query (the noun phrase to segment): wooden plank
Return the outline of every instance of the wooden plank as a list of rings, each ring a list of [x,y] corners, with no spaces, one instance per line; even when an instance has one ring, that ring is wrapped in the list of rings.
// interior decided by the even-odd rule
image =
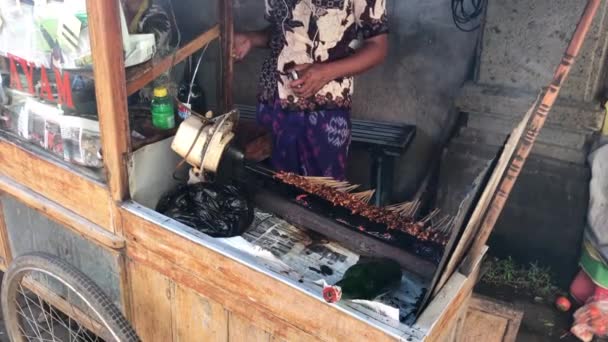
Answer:
[[[159,342],[174,341],[174,330],[172,316],[172,302],[175,297],[175,285],[171,280],[158,272],[140,263],[129,261],[128,263],[129,277],[131,281],[131,289],[133,305],[133,309],[135,314],[132,320],[133,325],[142,341]]]
[[[220,39],[221,43],[221,47],[220,51],[222,62],[221,79],[221,98],[220,107],[223,113],[226,113],[233,109],[234,104],[233,99],[233,85],[234,69],[233,46],[234,33],[233,14],[233,8],[232,1],[218,0],[218,7],[220,10],[221,35]]]
[[[473,295],[469,306],[469,310],[505,319],[508,324],[505,332],[504,332],[502,341],[509,342],[515,342],[516,340],[520,325],[524,314],[522,310],[517,310],[512,304],[504,302],[478,295]]]
[[[497,193],[491,203],[482,223],[476,238],[471,247],[470,255],[482,254],[483,250],[492,231],[521,172],[539,134],[560,92],[561,86],[567,78],[573,64],[580,51],[600,4],[600,0],[589,0],[567,49],[560,64],[557,68],[553,78],[539,105],[534,113],[523,137],[519,139],[519,145],[515,155],[507,169],[507,173],[502,180]],[[473,268],[470,263],[464,266],[464,271],[468,272]]]
[[[506,143],[504,148],[483,192],[468,222],[446,267],[443,272],[439,282],[434,291],[435,296],[455,271],[457,266],[461,264],[465,255],[472,243],[475,237],[482,219],[488,208],[491,200],[495,194],[499,183],[505,172],[508,163],[511,159],[513,155],[519,139],[520,139],[537,103],[534,103],[522,120],[512,132]]]
[[[90,221],[41,196],[4,176],[0,175],[0,190],[9,195],[15,198],[29,207],[36,210],[47,217],[63,225],[83,237],[111,249],[121,249],[125,247],[125,239],[115,235],[103,228]],[[0,228],[3,226],[0,221]]]
[[[150,252],[146,248],[136,244],[130,244],[129,255],[132,259],[168,276],[181,286],[188,287],[222,305],[225,309],[255,321],[256,325],[269,332],[277,338],[289,341],[313,341],[320,338],[302,330],[305,326],[296,326],[293,322],[285,320],[280,313],[270,311],[258,305],[249,298],[240,293],[228,292],[221,286],[205,277],[197,271],[180,267],[160,256]],[[378,340],[383,341],[393,340],[385,337]],[[280,305],[282,301],[277,300],[277,305]],[[325,340],[337,340],[337,338],[331,338]],[[245,284],[251,281],[242,280]],[[145,313],[139,311],[140,315]]]
[[[463,306],[459,315],[458,316],[457,321],[453,330],[453,338],[449,341],[459,341],[460,336],[462,336],[462,334],[466,320],[466,316],[468,312],[469,307],[471,298],[469,298],[468,301],[469,304]]]
[[[468,303],[471,297],[471,293],[464,301],[465,305],[461,305],[451,322],[449,322],[447,328],[440,332],[438,338],[437,336],[436,341],[449,342],[454,342],[459,341],[459,337],[461,336],[461,331],[463,327],[468,310]]]
[[[56,203],[60,203],[63,207],[81,215],[88,220],[107,230],[111,230],[109,204],[111,200],[106,187],[99,183],[74,172],[43,157],[26,150],[6,140],[0,138],[0,173],[18,183]]]
[[[126,157],[129,150],[130,135],[125,84],[125,71],[119,10],[120,2],[116,1],[103,1],[87,0],[87,7],[90,36],[94,67],[95,87],[103,153],[104,164],[112,200],[119,202],[127,198],[128,194],[128,180],[126,162]]]
[[[131,286],[128,269],[128,264],[126,255],[122,252],[118,257],[117,263],[118,267],[119,285],[120,297],[122,305],[122,311],[127,320],[131,321],[135,315],[134,314],[133,304],[132,300],[131,291]]]
[[[229,317],[228,329],[229,333],[228,341],[233,342],[269,342],[271,338],[270,334],[260,329],[254,325],[251,321],[230,312]]]
[[[12,262],[12,254],[9,241],[7,228],[3,211],[3,207],[0,202],[0,256],[2,259],[0,263],[0,268],[1,266],[3,271],[7,269],[9,264]],[[0,191],[0,195],[2,194]]]
[[[269,339],[273,342],[311,342],[322,341],[310,335],[308,337],[296,336],[289,339],[282,337],[274,335],[272,335]]]
[[[464,328],[458,341],[465,342],[475,342],[479,341],[492,342],[503,342],[507,330],[508,320],[504,318],[485,314],[479,311],[474,310],[468,312],[466,319]]]
[[[121,213],[129,246],[127,250],[130,257],[154,268],[174,279],[179,284],[192,288],[224,306],[227,310],[254,321],[259,327],[273,335],[291,340],[291,336],[298,336],[304,338],[312,336],[322,340],[346,340],[361,339],[379,341],[395,340],[395,337],[374,327],[367,323],[346,313],[335,306],[324,304],[320,298],[316,298],[288,284],[284,283],[210,249],[197,244],[152,223],[142,219],[124,209]]]
[[[150,61],[139,66],[130,67],[127,71],[127,77],[126,94],[130,96],[147,85],[165,72],[174,65],[178,64],[211,42],[219,37],[220,33],[219,25],[216,25],[202,34],[178,50],[174,58],[173,53],[160,61]]]
[[[176,341],[228,341],[228,312],[218,303],[210,299],[205,297],[191,289],[177,284],[175,295],[175,306],[174,317],[177,336]]]
[[[426,332],[426,341],[441,341],[444,333],[448,330],[455,320],[462,307],[468,305],[468,301],[477,282],[478,275],[483,257],[487,247],[486,247],[481,255],[477,256],[476,260],[472,263],[474,266],[471,273],[466,276],[458,272],[453,274],[442,290],[438,293],[430,304],[418,319],[416,323],[422,330]]]

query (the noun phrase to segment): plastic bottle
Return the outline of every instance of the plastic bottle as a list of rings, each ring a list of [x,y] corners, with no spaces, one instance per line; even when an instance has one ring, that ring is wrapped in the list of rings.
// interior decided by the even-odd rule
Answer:
[[[175,127],[175,113],[174,109],[173,102],[168,95],[167,88],[163,87],[156,87],[153,93],[154,97],[152,101],[151,109],[152,115],[152,123],[156,128],[163,129],[171,129]]]

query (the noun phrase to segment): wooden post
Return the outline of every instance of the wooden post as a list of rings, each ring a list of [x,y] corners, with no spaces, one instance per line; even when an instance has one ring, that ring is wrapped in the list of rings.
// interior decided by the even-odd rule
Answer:
[[[8,237],[8,233],[4,213],[3,209],[2,196],[5,194],[0,190],[0,247],[1,251],[0,252],[2,259],[2,265],[4,270],[6,270],[12,261],[12,253],[10,247],[10,243]]]
[[[129,150],[129,132],[125,70],[119,9],[120,4],[118,0],[87,0],[88,18],[94,67],[95,86],[102,142],[102,150],[105,169],[112,199],[116,202],[124,201],[128,195],[128,178],[126,166],[126,156]]]
[[[479,253],[481,253],[505,205],[517,179],[548,116],[559,94],[562,84],[566,79],[576,58],[580,51],[591,25],[600,4],[600,0],[589,0],[569,45],[560,63],[555,72],[554,77],[541,102],[536,109],[527,127],[526,132],[519,141],[519,146],[493,199],[483,221],[478,235],[471,248],[469,255],[473,261]],[[471,265],[464,264],[465,275],[471,269]]]
[[[233,83],[234,61],[232,47],[234,35],[233,12],[232,0],[219,0],[221,37],[220,40],[221,47],[220,49],[222,70],[221,71],[221,94],[220,113],[226,113],[233,108]]]

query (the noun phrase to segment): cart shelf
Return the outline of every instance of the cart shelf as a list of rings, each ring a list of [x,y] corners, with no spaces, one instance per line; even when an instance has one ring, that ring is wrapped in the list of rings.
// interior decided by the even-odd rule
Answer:
[[[127,88],[127,95],[131,95],[144,87],[170,68],[184,60],[220,36],[220,30],[219,25],[216,25],[179,49],[175,55],[172,54],[157,62],[153,61],[149,61],[140,65],[131,67],[126,70]]]

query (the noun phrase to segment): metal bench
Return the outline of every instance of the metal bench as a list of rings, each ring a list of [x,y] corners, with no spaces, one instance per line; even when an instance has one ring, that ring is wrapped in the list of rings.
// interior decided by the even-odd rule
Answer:
[[[375,204],[379,206],[386,204],[392,194],[392,187],[395,158],[403,154],[411,144],[416,132],[416,126],[410,125],[352,119],[352,128],[351,132],[353,145],[368,150],[372,158],[370,186],[376,189],[376,194],[374,200]],[[254,106],[236,105],[240,112],[240,118],[244,120],[251,120],[255,121],[256,109]]]

